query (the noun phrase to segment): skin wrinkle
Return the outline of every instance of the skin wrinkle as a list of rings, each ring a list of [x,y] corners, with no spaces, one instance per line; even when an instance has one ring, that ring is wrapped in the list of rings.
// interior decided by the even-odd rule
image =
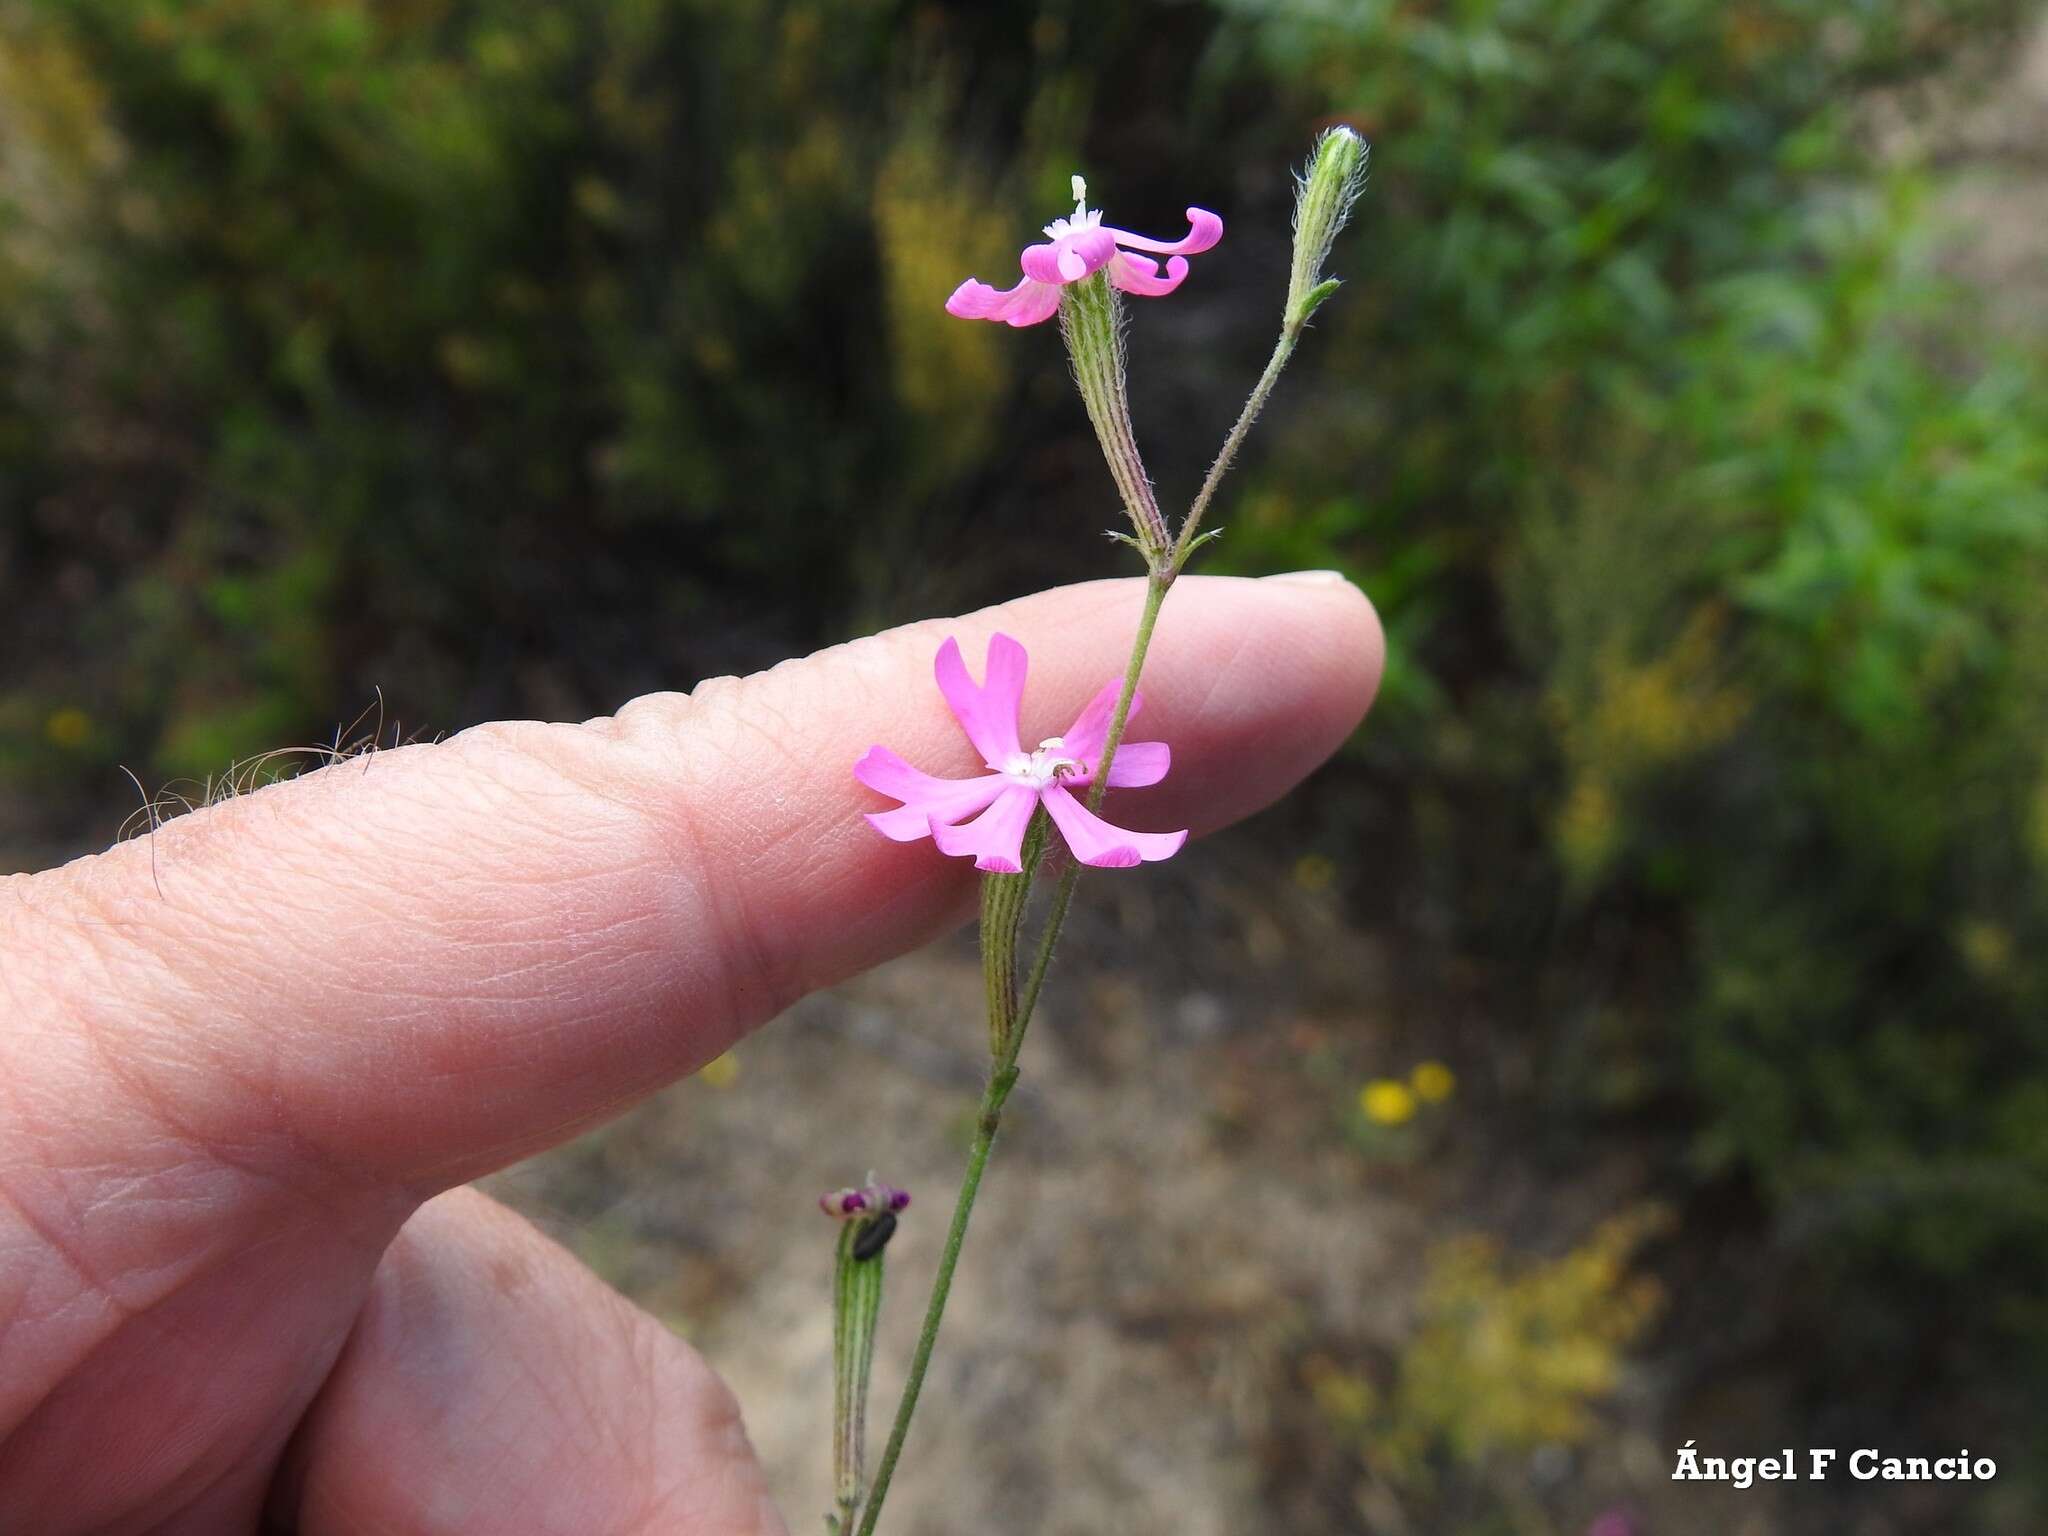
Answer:
[[[51,1227],[27,1208],[4,1182],[0,1182],[0,1205],[83,1283],[85,1295],[74,1300],[98,1300],[112,1316],[100,1331],[102,1337],[115,1332],[134,1315],[96,1274],[93,1267],[60,1231]],[[21,1423],[40,1401],[39,1397],[18,1412],[0,1419],[0,1441]],[[14,1324],[10,1316],[8,1332],[0,1334],[0,1343],[4,1343]],[[27,1305],[25,1288],[21,1305]],[[0,1393],[0,1402],[5,1402],[5,1395]]]
[[[0,1440],[0,1463],[4,1463],[6,1450],[16,1438],[32,1432],[35,1421],[47,1408],[69,1396],[72,1384],[85,1378],[84,1368],[132,1329],[146,1331],[157,1349],[165,1353],[182,1350],[188,1352],[192,1346],[165,1327],[157,1314],[193,1286],[216,1273],[228,1263],[247,1264],[256,1253],[283,1245],[283,1237],[265,1236],[235,1252],[217,1255],[212,1261],[189,1272],[147,1308],[123,1320],[120,1327],[100,1334],[83,1353],[75,1354],[70,1375],[48,1386],[26,1412],[9,1425]],[[246,1448],[216,1439],[214,1453],[234,1457]],[[188,1375],[197,1380],[215,1362],[196,1358]],[[203,1441],[192,1424],[178,1423],[176,1433]],[[328,1365],[315,1359],[307,1363],[319,1367],[310,1374],[315,1387]],[[164,1443],[176,1444],[174,1437],[166,1436],[150,1449],[159,1450]]]
[[[145,1071],[133,1069],[153,1058],[148,1050],[136,1050],[138,1026],[159,1025],[140,1037],[153,1045],[182,1041],[185,1047],[171,1056],[178,1067],[206,1082],[224,1081],[243,1090],[231,1097],[239,1109],[276,1101],[274,1068],[260,1085],[243,1064],[258,1065],[248,1045],[232,1055],[205,1049],[206,1039],[178,1029],[168,1007],[159,1004],[160,1019],[131,1010],[122,1023],[123,1045],[116,1049],[105,1040],[108,1026],[100,1007],[55,987],[50,994],[72,1026],[72,1035],[88,1048],[102,1076],[124,1086],[130,1103],[187,1143],[225,1158],[226,1139],[207,1136],[170,1107],[170,1093]],[[94,962],[98,996],[124,997],[140,989],[125,984],[129,966],[173,983],[176,1001],[204,1008],[209,991],[222,985],[221,965],[216,962],[203,964],[203,980],[191,979],[186,969],[199,961],[203,945],[176,933],[173,942],[142,946],[135,939],[148,926],[124,917],[106,881],[88,881],[87,898],[105,918],[82,949]],[[304,1156],[316,1151],[297,1134],[289,1115],[271,1118],[271,1128],[288,1150]],[[260,1047],[270,1045],[269,1033],[258,1030],[249,1037]],[[122,906],[157,898],[130,894],[119,899]],[[108,940],[119,942],[119,954],[108,953]],[[186,916],[171,906],[174,923]],[[67,967],[75,983],[80,974]]]
[[[1250,637],[1242,630],[1234,635],[1231,650],[1221,663],[1213,669],[1199,707],[1196,711],[1197,715],[1209,712],[1213,707],[1216,696],[1232,678],[1234,672],[1243,657]],[[1161,643],[1169,642],[1171,638],[1170,633],[1162,639]]]
[[[87,1260],[82,1251],[83,1242],[73,1242],[61,1227],[34,1212],[5,1180],[0,1180],[0,1200],[63,1262],[77,1274],[91,1290],[106,1300],[113,1316],[105,1331],[117,1331],[177,1288],[178,1280],[174,1279],[170,1287],[135,1299],[124,1295],[112,1277]],[[77,1205],[68,1214],[73,1229],[83,1227]]]
[[[476,1003],[480,994],[486,1002],[499,987],[476,985],[476,978],[457,978],[435,986],[394,986],[388,981],[361,989],[371,997],[402,998],[418,1004],[411,1012],[418,1016],[422,1026],[417,1032],[422,1041],[440,1042],[447,1032],[435,1027],[457,995],[463,1002]],[[545,990],[558,992],[574,984],[579,974],[587,979],[593,958],[601,966],[622,964],[620,956],[601,951],[613,948],[606,944],[598,954],[583,956],[581,973],[555,957],[537,957],[535,963],[537,973],[552,968],[564,977],[564,982]],[[594,883],[617,885],[618,877],[611,871],[594,871],[588,878]],[[538,990],[530,986],[513,986],[503,990],[526,995]],[[453,1044],[458,1058],[466,1059],[468,1049],[459,1040]],[[653,945],[625,947],[631,952],[651,951]],[[604,841],[614,841],[615,834],[606,833]],[[500,774],[499,783],[507,782],[509,776]],[[403,1015],[391,1022],[403,1025]],[[628,952],[623,963],[631,963]],[[495,978],[502,987],[503,977]],[[405,974],[414,974],[409,966]]]
[[[714,883],[698,872],[718,867],[705,861],[702,841],[695,836],[695,827],[688,815],[674,819],[652,815],[647,806],[607,792],[603,797],[627,812],[633,825],[643,828],[664,846],[663,853],[650,855],[644,866],[659,893],[667,889],[666,899],[650,903],[647,911],[631,915],[634,926],[651,920],[660,926],[657,913],[663,909],[673,913],[678,905],[672,892],[678,887],[688,891],[687,907],[697,914],[720,912]],[[595,786],[602,776],[570,770],[563,764],[555,764],[556,770],[574,782]],[[618,745],[627,738],[614,721],[597,738],[605,746]],[[592,882],[607,886],[616,882],[616,870],[593,871]],[[654,954],[674,946],[651,941],[635,949],[634,953]],[[683,832],[682,842],[696,857],[677,857],[675,832]],[[580,739],[572,745],[586,750],[592,743]],[[679,808],[695,803],[684,797],[675,802]]]
[[[734,1017],[752,1011],[744,1006],[749,977],[756,997],[770,999],[779,1007],[789,979],[776,976],[760,938],[762,927],[746,907],[744,893],[753,883],[744,877],[759,859],[760,845],[744,837],[714,837],[718,796],[677,796],[658,810],[643,807],[641,813],[667,853],[666,868],[691,889],[697,911],[709,918],[709,932],[691,934],[688,940],[738,962],[727,974],[721,1012]],[[718,728],[746,728],[745,709],[722,708],[710,723],[701,719],[710,707],[694,696],[685,701],[683,718],[670,724],[669,733],[693,746],[692,729],[705,736],[720,736]],[[791,755],[777,743],[778,754],[793,762]],[[727,870],[738,870],[738,878],[724,877]]]
[[[212,1165],[236,1175],[249,1186],[270,1189],[277,1205],[300,1216],[308,1207],[324,1216],[324,1233],[370,1254],[379,1250],[402,1213],[390,1208],[391,1201],[372,1202],[370,1218],[366,1224],[355,1181],[350,1181],[347,1199],[337,1198],[335,1179],[342,1171],[301,1134],[289,1114],[278,1112],[268,1117],[276,1143],[287,1147],[292,1156],[265,1156],[260,1145],[253,1156],[231,1149],[226,1137],[210,1135],[186,1123],[165,1092],[145,1075],[131,1070],[122,1052],[109,1044],[102,1031],[89,1021],[81,1021],[80,1036],[105,1077],[127,1090],[132,1101],[172,1144],[186,1148],[198,1166]],[[244,1095],[243,1103],[277,1105],[275,1093]],[[231,1059],[221,1067],[232,1076],[235,1067]]]
[[[160,1181],[161,1175],[128,1174],[125,1185],[96,1190],[83,1207],[71,1200],[68,1227],[34,1210],[18,1191],[0,1182],[0,1203],[40,1240],[44,1250],[52,1253],[84,1283],[84,1294],[101,1300],[112,1315],[105,1332],[124,1326],[179,1290],[185,1277],[174,1264],[131,1265],[122,1271],[123,1277],[146,1276],[154,1282],[168,1271],[172,1274],[168,1285],[145,1285],[141,1296],[134,1295],[84,1256],[91,1240],[84,1235],[93,1212],[106,1212],[127,1220],[135,1187]],[[147,1201],[148,1210],[198,1208],[196,1225],[203,1228],[214,1224],[202,1218],[223,1205],[219,1199],[204,1194],[172,1199],[158,1197]],[[74,1242],[66,1233],[80,1234]]]
[[[248,1461],[237,1458],[231,1460],[210,1475],[205,1475],[199,1485],[187,1496],[178,1499],[168,1512],[161,1514],[153,1507],[142,1516],[148,1523],[140,1529],[150,1532],[175,1532],[181,1529],[181,1521],[191,1516],[224,1487],[251,1480]],[[210,1512],[208,1525],[189,1527],[204,1536],[215,1536],[219,1528],[218,1521]]]

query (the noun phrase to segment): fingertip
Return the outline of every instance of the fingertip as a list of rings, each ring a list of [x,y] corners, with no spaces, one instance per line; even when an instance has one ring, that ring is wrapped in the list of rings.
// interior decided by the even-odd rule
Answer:
[[[1364,719],[1375,699],[1384,673],[1385,634],[1375,606],[1365,592],[1340,569],[1317,569],[1275,574],[1261,579],[1261,585],[1285,589],[1288,602],[1308,601],[1314,605],[1315,627],[1321,630],[1318,647],[1333,663],[1334,679],[1344,686],[1350,717],[1343,734],[1349,736]]]

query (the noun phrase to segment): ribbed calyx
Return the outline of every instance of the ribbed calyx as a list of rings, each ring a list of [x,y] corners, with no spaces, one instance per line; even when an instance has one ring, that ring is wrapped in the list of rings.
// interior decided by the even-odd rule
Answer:
[[[1035,812],[1023,842],[1020,873],[992,873],[983,876],[980,939],[987,999],[987,1013],[991,1059],[996,1062],[1004,1061],[1016,1029],[1018,936],[1036,869],[1042,858],[1047,837],[1047,815],[1042,808]]]
[[[834,1292],[834,1513],[826,1515],[826,1527],[831,1536],[851,1531],[862,1498],[865,1455],[865,1421],[877,1323],[882,1297],[884,1256],[875,1236],[892,1232],[898,1217],[886,1206],[877,1212],[847,1220],[840,1231],[837,1247]]]
[[[1062,288],[1059,312],[1062,330],[1079,391],[1134,528],[1139,547],[1153,563],[1164,556],[1172,540],[1136,445],[1127,399],[1120,301],[1116,290],[1101,271]]]

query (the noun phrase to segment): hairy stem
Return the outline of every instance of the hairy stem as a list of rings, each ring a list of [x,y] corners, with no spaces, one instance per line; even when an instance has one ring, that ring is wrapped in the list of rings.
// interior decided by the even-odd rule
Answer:
[[[1016,1069],[1012,1065],[993,1073],[980,1101],[975,1135],[904,1390],[858,1530],[858,1536],[872,1536],[901,1452],[936,1341],[973,1208],[999,1125],[1002,1106],[1016,1080]]]
[[[1205,515],[1222,478],[1229,469],[1245,436],[1262,410],[1274,386],[1291,357],[1300,337],[1302,322],[1290,319],[1283,327],[1271,357],[1208,472],[1174,543],[1170,566],[1175,575],[1184,566],[1194,546]]]
[[[1099,812],[1107,789],[1109,767],[1122,741],[1161,606],[1172,583],[1172,572],[1154,571],[1148,582],[1145,606],[1087,801],[1090,812]],[[1013,1036],[1019,1045],[1035,1008],[1082,866],[1071,860],[1058,882],[1041,934],[1039,945],[1016,1008]]]

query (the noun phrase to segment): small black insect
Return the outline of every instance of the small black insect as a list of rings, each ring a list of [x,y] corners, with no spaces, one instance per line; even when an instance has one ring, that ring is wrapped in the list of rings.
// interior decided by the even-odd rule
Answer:
[[[861,1230],[855,1238],[852,1246],[851,1255],[855,1261],[864,1261],[876,1257],[890,1241],[897,1227],[897,1215],[892,1211],[884,1211]]]

